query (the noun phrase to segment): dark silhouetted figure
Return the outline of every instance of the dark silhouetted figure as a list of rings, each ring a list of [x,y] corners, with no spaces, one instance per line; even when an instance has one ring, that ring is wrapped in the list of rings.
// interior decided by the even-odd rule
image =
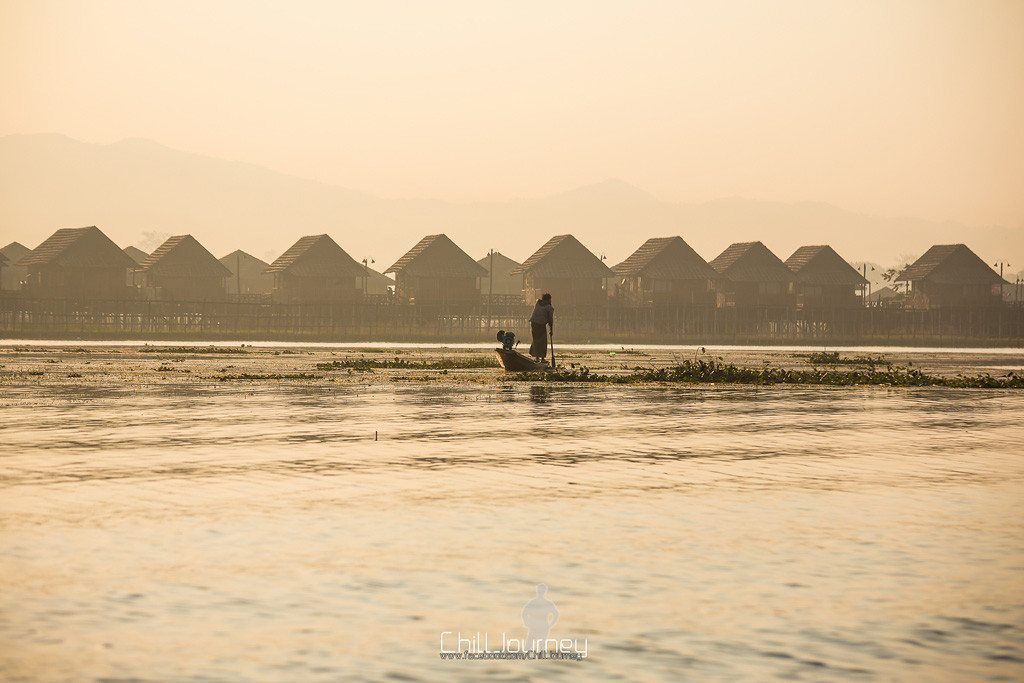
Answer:
[[[497,340],[502,344],[502,348],[507,351],[513,351],[516,344],[516,337],[514,333],[510,331],[499,330],[497,333]]]
[[[532,336],[532,343],[530,349],[530,354],[539,361],[547,358],[548,336],[548,330],[550,326],[551,336],[553,340],[553,325],[554,309],[551,302],[551,297],[550,293],[546,293],[537,302],[530,320]]]

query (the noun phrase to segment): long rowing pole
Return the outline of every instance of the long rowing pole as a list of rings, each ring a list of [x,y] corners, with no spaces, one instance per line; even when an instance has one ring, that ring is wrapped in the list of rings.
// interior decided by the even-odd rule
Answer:
[[[550,338],[551,358],[551,364],[552,370],[556,369],[555,352],[553,342],[553,325],[551,328]]]

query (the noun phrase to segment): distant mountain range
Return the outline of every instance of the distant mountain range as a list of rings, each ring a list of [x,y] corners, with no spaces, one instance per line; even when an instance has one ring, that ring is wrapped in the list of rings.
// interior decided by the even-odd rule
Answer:
[[[543,198],[464,203],[417,199],[387,199],[242,163],[175,150],[144,139],[128,139],[103,146],[53,134],[0,137],[0,245],[15,240],[33,247],[58,227],[98,225],[122,246],[132,244],[150,251],[165,235],[191,233],[219,256],[239,248],[270,261],[303,234],[330,233],[354,258],[374,257],[378,269],[386,268],[426,233],[445,232],[477,259],[491,248],[522,261],[552,235],[571,232],[612,265],[625,258],[647,237],[680,234],[708,261],[734,241],[760,240],[784,259],[800,245],[830,243],[847,259],[893,265],[904,257],[917,257],[933,243],[966,242],[988,261],[1009,260],[1016,271],[1024,261],[1024,228],[970,226],[905,217],[868,216],[819,202],[781,203],[732,197],[696,204],[669,203],[625,182],[612,179]]]

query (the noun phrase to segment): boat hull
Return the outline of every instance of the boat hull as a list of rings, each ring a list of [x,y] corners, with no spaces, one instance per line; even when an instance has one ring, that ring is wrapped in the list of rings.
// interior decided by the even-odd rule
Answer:
[[[494,349],[504,369],[508,372],[540,372],[550,370],[549,366],[545,363],[539,363],[520,353],[515,351],[509,351],[502,349]]]

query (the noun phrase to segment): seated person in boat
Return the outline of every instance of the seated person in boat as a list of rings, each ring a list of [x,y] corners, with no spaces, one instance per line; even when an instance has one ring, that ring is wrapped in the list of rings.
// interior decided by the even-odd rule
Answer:
[[[516,343],[516,335],[510,331],[499,330],[497,334],[497,339],[502,345],[503,350],[510,351],[514,350]]]

